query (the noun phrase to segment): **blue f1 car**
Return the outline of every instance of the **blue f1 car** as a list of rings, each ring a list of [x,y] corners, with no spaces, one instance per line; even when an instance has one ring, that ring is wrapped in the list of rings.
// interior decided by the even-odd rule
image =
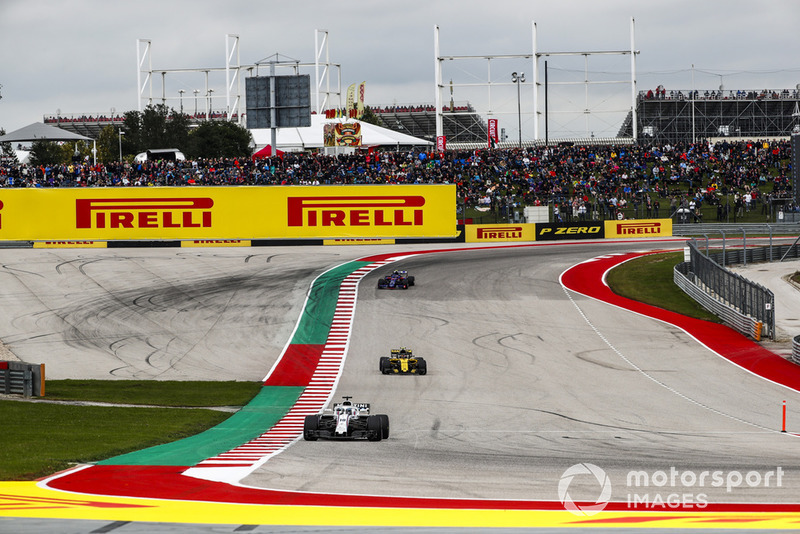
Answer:
[[[383,277],[378,280],[378,289],[408,289],[409,286],[415,285],[415,281],[414,276],[409,275],[405,270],[400,271],[396,270],[391,274]]]

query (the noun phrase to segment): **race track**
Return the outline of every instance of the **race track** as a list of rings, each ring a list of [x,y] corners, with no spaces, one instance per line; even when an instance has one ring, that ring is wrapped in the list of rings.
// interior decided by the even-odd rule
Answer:
[[[344,260],[336,247],[318,248],[311,253],[300,247],[278,248],[180,249],[103,249],[3,250],[0,290],[4,311],[0,316],[0,338],[24,361],[46,364],[48,379],[81,379],[224,380],[257,381],[271,367],[293,329],[305,295],[314,276],[331,265]]]
[[[297,441],[239,482],[243,486],[300,492],[466,499],[549,501],[561,508],[559,488],[568,469],[577,465],[597,465],[613,483],[612,502],[679,496],[714,503],[796,503],[800,484],[798,424],[789,419],[789,432],[780,432],[782,402],[800,407],[800,393],[754,375],[709,350],[680,329],[585,296],[563,286],[559,278],[568,269],[591,258],[633,250],[673,248],[681,244],[654,241],[589,243],[445,251],[411,256],[370,273],[361,281],[345,364],[333,398],[348,395],[391,417],[391,438],[381,442]],[[286,247],[263,249],[4,250],[0,295],[7,304],[0,318],[0,337],[21,360],[46,363],[48,378],[195,380],[261,380],[279,357],[294,328],[311,282],[326,269],[369,254],[431,250],[431,246],[391,247]],[[427,376],[384,376],[378,372],[378,358],[403,345],[428,360]],[[417,280],[410,290],[377,291],[377,278],[396,268],[407,269]],[[569,486],[571,500],[592,502],[598,498],[597,479],[576,476]],[[646,473],[650,485],[632,487],[630,472]],[[655,483],[660,472],[672,475],[664,484]],[[711,473],[720,473],[722,484],[711,483]]]
[[[336,396],[350,395],[391,416],[392,438],[384,442],[298,442],[242,482],[249,485],[303,491],[460,498],[557,500],[558,480],[570,465],[588,462],[600,466],[614,480],[623,481],[630,470],[724,471],[785,471],[781,487],[704,488],[714,502],[794,502],[799,482],[797,452],[800,440],[779,432],[781,401],[800,403],[800,395],[750,374],[714,354],[676,328],[566,291],[559,282],[561,272],[595,254],[626,248],[620,245],[559,246],[441,253],[407,259],[364,279],[361,285],[350,348]],[[403,344],[428,360],[427,376],[385,376],[378,373],[378,357]],[[377,291],[376,276],[400,266],[416,276],[417,285],[406,291]]]

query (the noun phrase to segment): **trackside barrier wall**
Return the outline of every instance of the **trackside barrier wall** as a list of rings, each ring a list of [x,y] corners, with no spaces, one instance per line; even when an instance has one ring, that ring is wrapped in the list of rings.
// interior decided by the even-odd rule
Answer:
[[[55,244],[82,243],[84,247],[102,241],[219,240],[378,238],[456,238],[456,187],[453,183],[428,185],[289,186],[179,187],[35,189],[0,189],[0,241],[49,241]]]
[[[489,242],[534,241],[536,224],[528,223],[509,223],[507,224],[469,224],[465,226],[465,241],[470,243]]]
[[[559,222],[551,223],[544,222],[530,223],[478,224],[467,225],[465,229],[466,242],[546,241],[615,238],[672,237],[672,221],[668,219],[645,219],[643,220],[598,221]]]
[[[775,234],[792,235],[796,235],[800,234],[800,223],[796,222],[772,223],[707,223],[673,224],[673,234],[676,236],[697,236],[726,234],[731,235],[746,233],[747,236],[756,234],[771,235]]]
[[[702,289],[690,279],[694,277],[691,272],[687,273],[682,272],[681,266],[688,266],[688,262],[677,266],[674,270],[674,282],[683,291],[707,310],[722,319],[727,324],[731,326],[737,331],[758,341],[761,339],[762,327],[761,323],[747,316],[728,306]]]
[[[671,219],[641,219],[639,220],[604,221],[605,233],[605,238],[632,238],[655,237],[672,237],[673,225]]]
[[[23,395],[24,397],[37,396],[44,396],[45,386],[45,368],[44,364],[31,364],[22,362],[10,361],[0,361],[0,393],[6,394]]]
[[[674,270],[674,282],[685,292],[704,307],[721,318],[739,332],[759,341],[764,334],[775,340],[774,294],[768,289],[726,269],[715,260],[717,254],[707,255],[699,250],[695,241],[688,241],[687,245],[690,261],[677,265]]]
[[[708,256],[720,265],[724,266],[729,265],[736,265],[762,262],[783,261],[787,259],[800,259],[800,247],[796,244],[777,244],[772,245],[753,247],[749,247],[745,250],[740,248],[732,249],[727,249],[717,252],[709,252]]]

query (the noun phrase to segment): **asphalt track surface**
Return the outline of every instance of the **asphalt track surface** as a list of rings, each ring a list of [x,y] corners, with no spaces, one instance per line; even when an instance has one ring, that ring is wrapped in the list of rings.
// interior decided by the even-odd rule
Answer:
[[[0,274],[0,298],[4,304],[4,313],[0,314],[0,337],[20,360],[45,364],[48,379],[231,380],[258,381],[272,365],[292,332],[311,280],[326,267],[346,260],[335,247],[307,250],[295,247],[278,249],[100,249],[2,250]]]
[[[300,442],[269,462],[242,483],[287,490],[449,498],[558,500],[558,482],[568,466],[588,462],[600,466],[612,480],[626,480],[629,470],[727,471],[774,471],[778,466],[795,474],[783,477],[783,487],[709,492],[717,502],[794,500],[798,492],[798,440],[778,433],[783,399],[800,407],[800,396],[733,366],[674,327],[566,291],[559,282],[561,272],[587,258],[586,247],[543,247],[520,249],[450,252],[404,260],[396,264],[416,275],[417,285],[407,291],[380,291],[375,289],[378,272],[362,281],[349,353],[336,395],[350,395],[391,416],[392,438],[385,442]],[[403,344],[428,360],[427,376],[385,376],[377,373],[378,357]],[[592,247],[590,255],[626,247]]]
[[[380,442],[297,442],[240,482],[246,486],[305,492],[471,499],[496,499],[558,501],[558,487],[565,470],[581,463],[598,465],[614,483],[613,501],[678,494],[720,503],[796,503],[800,481],[798,456],[800,420],[781,434],[781,403],[800,407],[800,394],[735,366],[675,327],[607,304],[564,288],[558,279],[566,269],[598,255],[677,245],[651,242],[553,245],[492,250],[451,251],[408,258],[367,276],[361,283],[346,364],[334,396],[350,395],[391,417],[391,439]],[[113,250],[3,251],[1,296],[8,305],[0,318],[0,336],[22,360],[46,363],[49,378],[120,378],[242,380],[260,379],[278,357],[293,328],[311,280],[326,268],[374,252],[358,246],[272,249]],[[428,360],[427,376],[384,376],[378,373],[378,358],[403,344]],[[736,482],[735,473],[759,475],[762,483],[725,488],[688,484],[692,476],[716,471]],[[407,291],[377,291],[377,277],[394,268],[405,268],[416,276],[417,285]],[[665,486],[625,487],[626,475],[632,471],[677,473],[677,480]],[[568,488],[575,501],[597,499],[597,480],[576,477]],[[781,486],[763,484],[764,475],[782,468]],[[380,246],[380,253],[405,249]]]

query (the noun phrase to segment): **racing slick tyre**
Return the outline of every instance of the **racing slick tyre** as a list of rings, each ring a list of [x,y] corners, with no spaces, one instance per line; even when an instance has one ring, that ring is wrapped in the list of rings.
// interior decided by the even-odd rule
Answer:
[[[379,370],[380,370],[382,374],[389,374],[391,370],[390,369],[389,358],[387,357],[380,357],[379,366]]]
[[[387,284],[385,280],[383,279],[379,279],[377,286],[380,289],[386,288],[387,286]]]
[[[387,439],[389,436],[389,431],[390,429],[389,424],[389,420],[388,415],[384,414],[377,414],[380,419],[381,423],[382,439]]]
[[[417,374],[422,375],[428,374],[427,373],[427,364],[424,358],[418,358],[417,361]]]
[[[319,425],[319,420],[317,415],[306,415],[304,421],[304,430],[303,434],[304,440],[309,441],[314,441],[318,440],[317,432]]]
[[[381,419],[379,415],[370,415],[367,419],[367,430],[369,431],[368,440],[371,441],[380,441],[383,436],[383,431],[382,426]]]
[[[413,276],[408,276],[407,281],[408,279],[408,285],[410,286],[414,286],[415,284],[415,277]]]

